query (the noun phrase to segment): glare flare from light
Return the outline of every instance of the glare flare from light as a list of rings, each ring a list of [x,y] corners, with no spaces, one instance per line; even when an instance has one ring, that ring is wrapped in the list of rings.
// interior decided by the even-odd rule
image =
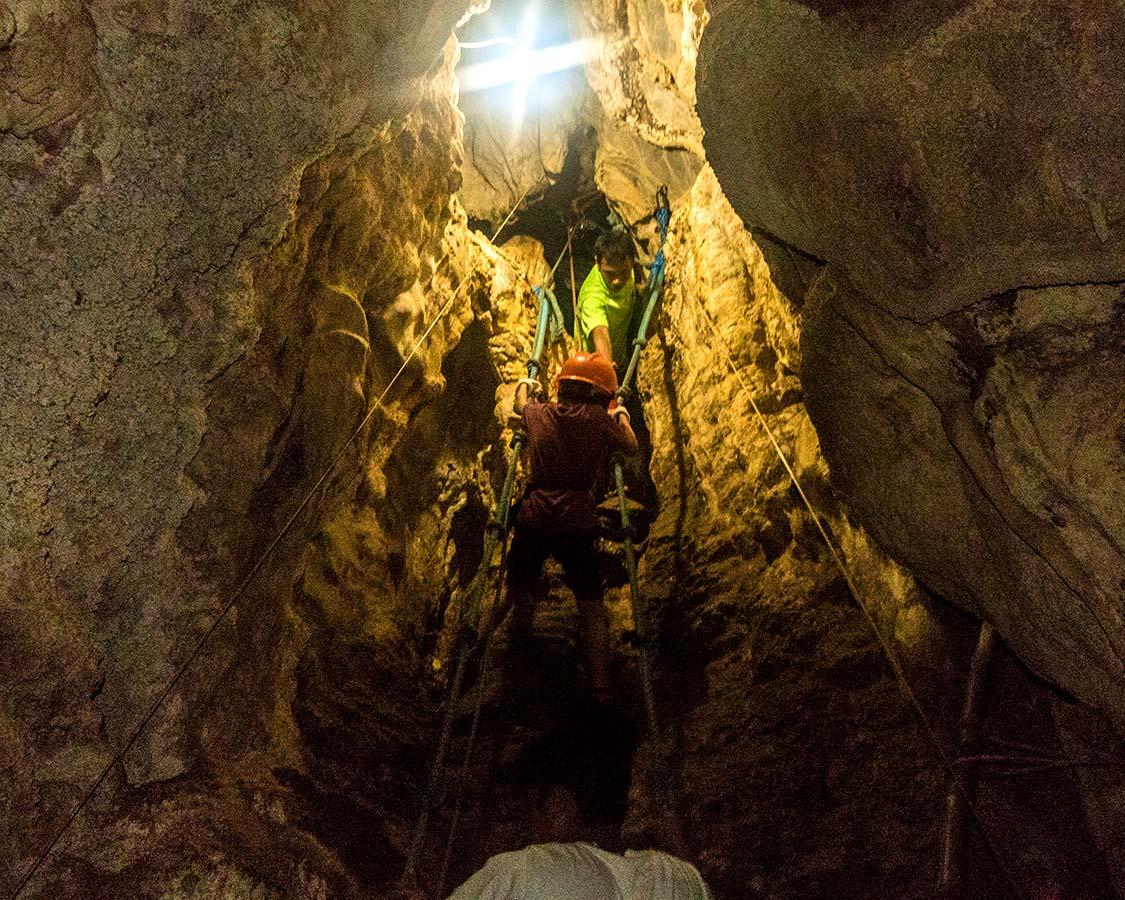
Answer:
[[[538,0],[532,0],[526,10],[519,40],[519,44],[512,53],[511,60],[512,67],[516,75],[513,91],[513,104],[511,125],[513,138],[518,133],[525,114],[529,89],[534,76],[531,72],[530,62],[534,54],[535,41],[538,16]]]
[[[526,77],[529,81],[540,76],[565,70],[586,63],[596,55],[598,43],[595,39],[585,39],[530,52],[522,56],[517,52],[506,58],[466,66],[458,70],[458,78],[462,94],[516,83]],[[517,58],[525,71],[517,71]]]

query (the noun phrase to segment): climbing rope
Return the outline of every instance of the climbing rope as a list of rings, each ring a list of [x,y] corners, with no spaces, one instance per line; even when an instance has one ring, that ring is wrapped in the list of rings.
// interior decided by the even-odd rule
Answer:
[[[425,841],[430,815],[438,800],[439,785],[456,715],[456,702],[461,696],[468,664],[480,645],[482,652],[482,671],[478,676],[479,690],[483,692],[483,664],[492,632],[498,624],[497,606],[494,602],[482,634],[478,631],[480,622],[480,606],[493,556],[499,544],[501,551],[501,578],[506,554],[506,540],[510,525],[511,503],[521,451],[528,435],[518,428],[512,439],[505,481],[487,528],[481,562],[468,589],[460,612],[456,646],[456,661],[440,732],[402,877],[404,883],[414,878]],[[537,384],[549,330],[552,308],[544,292],[537,288],[539,307],[533,350],[527,364],[527,382]],[[466,771],[470,762],[483,694],[481,692],[463,767]],[[452,835],[446,845],[451,850],[453,839]],[[453,830],[459,817],[459,811],[454,820]]]
[[[48,858],[68,830],[92,799],[109,774],[129,753],[156,714],[273,553],[366,427],[434,329],[450,311],[468,280],[466,278],[458,287],[413,346],[378,398],[370,407],[363,418],[308,492],[238,585],[211,625],[161,692],[121,749],[103,769],[74,810],[38,857],[13,894],[11,900],[16,900]],[[516,202],[490,240],[493,244],[529,193],[530,187]],[[434,275],[451,255],[448,248],[439,259],[434,269]]]
[[[501,544],[501,556],[498,571],[501,575],[497,580],[494,597],[485,626],[480,670],[477,680],[476,700],[460,773],[457,784],[457,791],[446,843],[435,891],[435,895],[440,898],[443,894],[459,826],[464,797],[464,789],[472,759],[482,713],[487,678],[493,654],[494,645],[490,639],[494,629],[502,619],[500,607],[507,556],[507,542]]]
[[[666,187],[662,186],[657,193],[657,207],[655,215],[659,228],[660,239],[659,246],[650,270],[648,290],[648,298],[633,346],[629,362],[618,392],[619,397],[624,401],[628,400],[632,390],[631,385],[638,366],[641,354],[647,342],[647,332],[657,302],[662,293],[665,280],[666,264],[664,250],[671,218],[671,214]]]
[[[809,499],[799,479],[734,360],[729,345],[706,308],[703,296],[698,296],[701,314],[713,333],[731,371],[734,375],[742,392],[747,398],[756,417],[811,517],[839,572],[848,586],[853,598],[873,632],[892,670],[896,680],[923,727],[924,731],[951,779],[956,774],[955,763],[909,682],[897,655],[875,620],[842,556]],[[1021,883],[1016,880],[983,822],[972,800],[954,778],[952,787],[971,814],[1003,878],[1021,900],[1028,900],[1028,895]]]
[[[657,796],[657,806],[669,829],[674,848],[679,855],[688,855],[674,800],[676,794],[670,747],[664,741],[658,715],[655,686],[655,660],[658,641],[650,607],[639,584],[633,529],[626,500],[623,455],[617,453],[613,459],[613,472],[623,536],[625,561],[639,655],[639,670],[646,718],[655,767],[649,778]],[[666,188],[661,187],[657,194],[657,206],[655,217],[659,225],[660,243],[650,271],[648,294],[628,365],[618,391],[619,402],[626,403],[632,394],[632,382],[638,367],[641,354],[647,342],[647,334],[653,312],[662,294],[665,278],[665,247],[671,216]]]
[[[578,310],[578,290],[576,280],[573,246],[570,246],[569,261],[569,269],[572,298],[572,303],[573,329],[576,336],[578,333],[578,325],[579,321]]]

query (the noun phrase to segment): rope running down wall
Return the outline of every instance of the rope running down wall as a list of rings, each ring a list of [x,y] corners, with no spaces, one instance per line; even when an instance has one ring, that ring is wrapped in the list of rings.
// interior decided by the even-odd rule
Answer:
[[[467,282],[462,282],[412,348],[397,371],[339,451],[236,588],[214,621],[173,677],[163,689],[121,750],[116,753],[87,791],[78,805],[42,852],[11,896],[11,900],[16,900],[53,851],[66,832],[93,798],[109,774],[126,756],[179,682],[285,536],[374,416],[400,377],[439,322],[447,315]],[[529,193],[530,187],[516,202],[490,240],[493,244]],[[448,248],[433,269],[435,275],[450,256]]]

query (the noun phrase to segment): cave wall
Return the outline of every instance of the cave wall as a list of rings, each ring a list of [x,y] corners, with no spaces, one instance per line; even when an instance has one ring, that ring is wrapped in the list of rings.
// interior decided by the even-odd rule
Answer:
[[[654,442],[653,472],[663,501],[643,556],[643,581],[662,613],[662,661],[671,719],[677,731],[687,821],[709,879],[724,896],[812,897],[849,895],[928,896],[932,888],[933,816],[940,803],[942,771],[874,636],[724,357],[724,344],[855,576],[862,600],[901,660],[931,713],[943,689],[955,696],[959,674],[945,663],[956,643],[910,576],[882,554],[839,503],[828,484],[828,470],[802,399],[798,312],[773,284],[764,259],[725,199],[709,166],[676,214],[668,253],[670,278],[660,312],[659,335],[643,365],[641,385],[650,399]]]
[[[455,200],[465,154],[445,38],[464,9],[417,2],[384,9],[106,3],[0,7],[0,163],[2,450],[11,478],[1,508],[0,813],[18,826],[0,861],[11,888],[328,464],[439,309],[450,311],[168,703],[36,884],[40,897],[357,897],[383,894],[399,872],[448,674],[448,648],[504,455],[503,417],[532,335],[530,284],[547,270],[540,247],[525,235],[496,247],[467,229],[467,217],[496,218],[506,197],[551,180],[530,164],[495,196],[468,189],[465,209]],[[596,181],[627,222],[643,221],[659,184],[669,184],[675,209],[667,295],[639,378],[654,437],[659,510],[643,549],[642,584],[660,609],[662,710],[672,729],[690,839],[719,897],[930,896],[942,771],[706,323],[713,318],[941,734],[956,717],[973,627],[928,598],[876,541],[939,593],[995,620],[1024,661],[1105,709],[1119,690],[1110,591],[1119,561],[1119,485],[1105,449],[1119,420],[1120,295],[1110,286],[999,285],[1013,268],[995,264],[978,295],[960,285],[983,264],[970,243],[957,250],[957,276],[919,277],[915,195],[899,190],[920,168],[892,166],[883,220],[858,176],[828,177],[848,154],[796,139],[815,125],[812,75],[773,87],[779,66],[838,58],[823,45],[839,29],[862,60],[954,43],[990,21],[970,3],[938,5],[897,33],[877,3],[858,6],[591,0],[575,8],[573,31],[603,36],[607,50],[586,69],[592,98],[573,122],[597,129]],[[528,633],[506,630],[488,679],[482,745],[468,782],[474,836],[455,864],[466,874],[489,853],[526,843],[526,800],[513,761],[554,724],[581,676],[572,608],[555,580]],[[1118,778],[1094,769],[1060,776],[1038,799],[994,792],[989,822],[1058,819],[1020,835],[1049,878],[1101,862],[1081,821],[1084,807],[1101,854],[1118,865]],[[1116,741],[1106,723],[1008,663],[1004,727],[1080,753]],[[625,832],[643,843],[652,826],[641,752]],[[615,634],[631,626],[617,548],[605,547]],[[1102,282],[1123,280],[1090,252],[1056,271]],[[1098,242],[1115,221],[1112,202],[1081,202]],[[635,651],[616,644],[621,689],[636,701]],[[1094,587],[1084,603],[1055,607],[1052,580]],[[780,50],[754,31],[760,56],[740,52],[745,28],[778,31]],[[1113,40],[1081,27],[1047,45]],[[1034,520],[1034,504],[1050,505],[1061,539]],[[699,35],[703,124],[693,113]],[[1076,423],[1075,390],[1101,413]],[[904,227],[908,252],[874,240]],[[467,700],[457,722],[462,743],[473,708]],[[805,189],[799,171],[828,178]],[[978,193],[941,199],[971,207]]]
[[[995,624],[1024,665],[1064,690],[1045,742],[1117,753],[1121,723],[1122,561],[1120,352],[1121,278],[1117,158],[1123,145],[1120,118],[1113,110],[1121,81],[1122,20],[1116,4],[990,4],[959,1],[939,4],[711,3],[712,20],[700,48],[698,97],[707,153],[726,194],[769,260],[774,279],[802,308],[802,385],[836,488],[857,521],[932,591]],[[1080,764],[1073,769],[1090,831],[1106,858],[1102,887],[1081,890],[1120,895],[1125,879],[1111,847],[1120,843],[1119,778],[1111,764],[1102,777]],[[1029,835],[1013,820],[1000,846],[1023,879]],[[1040,889],[1066,892],[1067,866],[1061,863]],[[1031,678],[1025,699],[1042,686]]]
[[[440,615],[444,587],[381,594],[386,616],[361,602],[364,592],[325,591],[341,541],[390,573],[421,570],[433,540],[464,529],[491,483],[497,458],[486,449],[499,432],[491,392],[524,349],[528,332],[494,320],[493,300],[517,307],[529,298],[520,270],[470,234],[451,195],[460,182],[461,124],[443,45],[466,4],[405,3],[389,8],[108,2],[0,5],[0,233],[3,468],[8,472],[0,520],[2,666],[0,812],[11,827],[0,849],[3,888],[11,890],[132,730],[374,401],[429,322],[448,301],[450,313],[292,529],[31,888],[39,896],[348,896],[401,861],[380,830],[370,840],[388,855],[365,868],[331,834],[333,801],[352,809],[318,757],[314,738],[325,689],[315,661],[337,642],[357,644],[345,659],[396,659],[383,641],[405,607],[415,632]],[[469,369],[484,391],[467,406],[444,387]],[[424,721],[433,707],[424,693],[410,713]],[[360,521],[344,536],[339,520]]]
[[[596,174],[599,185],[628,222],[644,222],[659,186],[668,185],[674,212],[668,247],[668,284],[642,364],[639,383],[653,437],[652,473],[661,506],[642,550],[642,585],[659,609],[664,712],[676,737],[685,821],[702,869],[720,896],[821,896],[842,888],[891,896],[926,895],[934,871],[922,863],[933,850],[933,811],[940,802],[942,775],[866,623],[720,350],[723,340],[848,562],[879,627],[904,660],[927,702],[945,712],[937,696],[957,693],[960,673],[947,665],[958,639],[936,615],[910,576],[889,560],[851,519],[828,483],[828,470],[803,402],[800,309],[776,288],[762,252],[734,213],[701,150],[702,128],[694,114],[695,50],[708,18],[701,4],[640,2],[587,4],[580,19],[607,34],[607,51],[587,69],[602,106]],[[643,789],[635,800],[627,828],[641,835],[653,819]],[[650,255],[656,248],[652,225],[641,224]],[[634,777],[644,785],[644,756],[639,755]],[[709,318],[721,328],[721,340],[707,325]],[[871,809],[872,784],[882,806]]]
[[[1124,74],[1120,49],[1125,36],[1118,4],[943,3],[894,6],[773,2],[720,7],[701,47],[699,99],[709,158],[740,217],[816,276],[790,290],[805,298],[803,383],[836,482],[857,517],[881,543],[943,597],[986,616],[1035,670],[1121,724],[1123,530],[1120,383],[1122,254],[1119,157],[1125,138],[1116,104]]]

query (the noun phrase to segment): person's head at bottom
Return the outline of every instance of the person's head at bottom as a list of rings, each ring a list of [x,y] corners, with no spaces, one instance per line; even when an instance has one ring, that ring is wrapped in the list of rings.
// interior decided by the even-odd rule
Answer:
[[[636,737],[632,725],[619,709],[579,701],[564,716],[562,722],[526,749],[519,763],[521,771],[516,780],[523,783],[535,810],[531,825],[531,839],[537,843],[590,841],[610,850],[620,846],[620,827],[627,811],[632,757]]]
[[[544,784],[536,787],[533,793],[535,804],[532,825],[534,843],[567,843],[585,838],[587,826],[574,793],[569,787],[559,784],[550,785]]]

